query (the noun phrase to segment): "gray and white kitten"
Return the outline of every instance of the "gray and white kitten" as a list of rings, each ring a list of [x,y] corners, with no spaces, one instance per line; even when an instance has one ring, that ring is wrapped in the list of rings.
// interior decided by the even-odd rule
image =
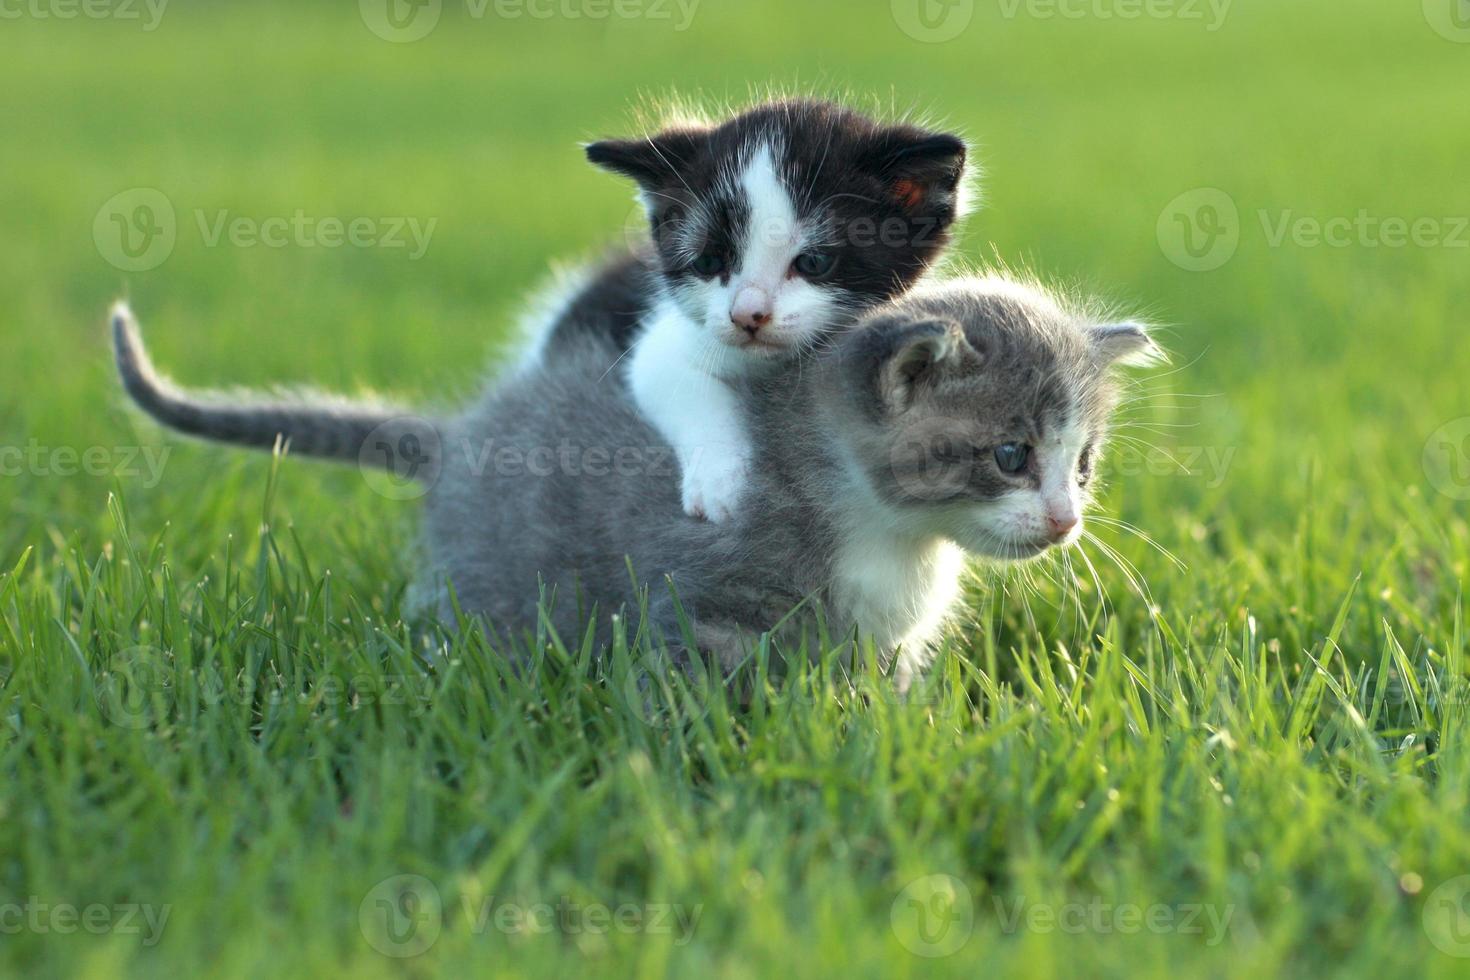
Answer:
[[[458,609],[516,637],[537,629],[543,585],[553,595],[549,621],[569,643],[580,637],[589,620],[636,609],[641,587],[649,586],[651,626],[675,646],[681,638],[679,609],[663,581],[671,581],[699,646],[730,667],[763,631],[805,629],[808,619],[787,617],[798,607],[823,617],[829,637],[864,636],[895,666],[901,688],[927,663],[934,641],[958,599],[965,553],[1005,561],[1026,560],[1076,540],[1115,395],[1114,365],[1150,359],[1159,353],[1142,326],[1102,323],[1040,288],[993,276],[927,284],[875,310],[781,377],[752,379],[739,393],[755,451],[748,504],[723,526],[688,517],[681,506],[678,470],[667,445],[618,384],[599,383],[606,371],[605,347],[568,344],[555,360],[506,380],[469,411],[435,425],[364,409],[322,411],[307,427],[308,403],[276,407],[316,452],[348,459],[376,460],[361,444],[371,430],[413,440],[428,483],[426,533],[431,562],[422,579],[445,621]],[[205,404],[161,385],[124,310],[115,325],[125,383],[144,406]]]

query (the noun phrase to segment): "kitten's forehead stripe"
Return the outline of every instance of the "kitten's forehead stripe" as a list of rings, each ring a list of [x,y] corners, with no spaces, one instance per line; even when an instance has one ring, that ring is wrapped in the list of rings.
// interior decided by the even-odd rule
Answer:
[[[739,261],[739,270],[749,279],[772,285],[779,282],[784,275],[790,260],[799,249],[801,238],[800,223],[789,191],[779,172],[780,146],[768,141],[757,144],[739,178],[749,214]]]
[[[714,127],[684,130],[687,142],[675,140],[680,167],[652,189],[654,201],[677,200],[677,215],[656,239],[664,271],[675,290],[700,284],[689,268],[705,252],[722,259],[732,278],[744,280],[753,268],[763,289],[786,279],[791,261],[804,251],[820,251],[832,262],[817,288],[846,310],[858,310],[898,295],[920,276],[950,240],[950,227],[957,216],[956,195],[949,189],[918,197],[894,194],[895,177],[886,170],[898,150],[937,138],[935,134],[908,123],[884,123],[840,105],[813,100],[791,100],[759,105]],[[658,228],[658,205],[649,207]],[[953,165],[963,167],[963,152]]]

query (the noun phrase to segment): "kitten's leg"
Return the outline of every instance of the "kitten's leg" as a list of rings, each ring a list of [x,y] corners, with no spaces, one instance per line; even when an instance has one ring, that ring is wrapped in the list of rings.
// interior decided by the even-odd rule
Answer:
[[[669,441],[678,458],[682,475],[682,501],[685,512],[720,524],[732,518],[748,480],[752,452],[737,395],[728,384],[699,367],[693,343],[671,325],[654,322],[631,356],[628,377],[635,402],[648,420]]]

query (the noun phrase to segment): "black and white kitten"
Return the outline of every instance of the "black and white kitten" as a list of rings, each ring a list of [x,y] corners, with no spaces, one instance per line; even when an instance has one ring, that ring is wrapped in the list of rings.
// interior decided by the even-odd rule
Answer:
[[[747,483],[752,451],[731,383],[767,372],[810,349],[833,326],[908,289],[943,251],[963,207],[966,148],[961,138],[908,124],[885,124],[829,101],[794,100],[762,104],[717,125],[680,125],[644,138],[596,142],[586,149],[592,163],[637,181],[653,234],[650,263],[624,258],[601,271],[567,304],[537,348],[536,359],[589,330],[602,332],[618,353],[629,350],[625,374],[636,405],[677,452],[682,474],[682,502],[686,512],[720,522],[730,518]]]

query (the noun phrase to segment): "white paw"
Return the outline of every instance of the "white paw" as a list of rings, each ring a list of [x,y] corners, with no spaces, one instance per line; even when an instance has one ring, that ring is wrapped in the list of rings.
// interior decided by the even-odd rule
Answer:
[[[737,452],[706,452],[685,465],[682,486],[682,503],[687,515],[708,519],[714,523],[725,523],[733,517],[746,487],[749,474],[749,462],[746,456]]]

